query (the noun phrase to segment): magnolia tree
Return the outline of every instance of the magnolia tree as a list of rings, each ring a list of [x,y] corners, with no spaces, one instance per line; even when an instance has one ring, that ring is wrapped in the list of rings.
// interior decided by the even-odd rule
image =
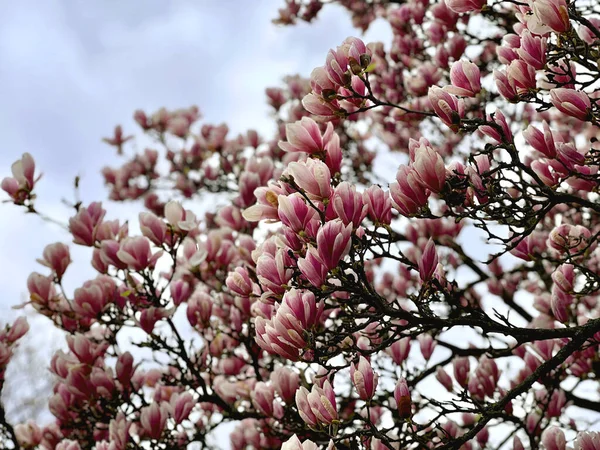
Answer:
[[[49,364],[56,381],[48,404],[55,421],[49,424],[10,423],[0,407],[0,429],[4,448],[125,450],[227,447],[220,438],[228,430],[232,449],[440,449],[527,448],[600,450],[600,433],[592,431],[599,418],[600,266],[600,144],[600,4],[595,0],[502,0],[371,0],[308,1],[288,0],[275,22],[283,24],[314,20],[325,3],[338,3],[351,12],[355,25],[365,31],[375,19],[388,21],[394,36],[386,45],[349,38],[327,54],[308,79],[288,77],[283,88],[266,89],[279,132],[268,141],[253,132],[229,138],[227,125],[198,125],[198,108],[135,114],[135,120],[154,144],[137,154],[119,126],[107,141],[126,159],[120,167],[102,169],[111,202],[144,202],[138,228],[111,216],[101,203],[76,203],[68,225],[70,243],[52,243],[43,250],[40,271],[27,279],[28,305],[66,333],[67,352],[58,351]],[[1,184],[13,203],[36,215],[35,189],[39,179],[32,156],[24,154]],[[69,246],[86,246],[97,276],[69,293],[62,284],[71,262]],[[21,318],[0,333],[0,374],[9,362],[13,347],[29,327]],[[381,151],[398,158],[396,179],[386,179],[372,170]],[[125,349],[121,335],[143,329],[131,346]],[[195,212],[209,204],[224,204],[201,218]]]

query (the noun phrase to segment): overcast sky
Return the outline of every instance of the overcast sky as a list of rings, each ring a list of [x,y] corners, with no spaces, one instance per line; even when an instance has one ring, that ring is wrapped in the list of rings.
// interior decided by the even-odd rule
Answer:
[[[110,134],[115,124],[122,123],[126,132],[136,129],[131,119],[133,111],[138,108],[151,112],[162,106],[174,108],[198,105],[207,123],[227,122],[234,133],[254,128],[266,135],[272,131],[264,91],[266,87],[278,85],[285,74],[301,73],[307,76],[314,67],[323,64],[328,49],[337,46],[349,35],[357,35],[347,14],[337,7],[326,7],[317,23],[286,27],[271,24],[284,0],[214,0],[165,2],[161,0],[140,0],[91,2],[83,0],[46,0],[33,2],[0,2],[0,126],[1,132],[0,177],[8,175],[11,163],[26,151],[32,154],[44,176],[37,189],[40,209],[66,222],[69,211],[60,204],[59,198],[72,198],[72,182],[75,175],[83,175],[82,189],[84,204],[107,197],[99,172],[102,166],[119,164],[114,151],[99,140]],[[8,308],[24,299],[26,278],[31,271],[42,269],[35,261],[47,243],[70,239],[61,229],[40,222],[36,217],[25,216],[12,205],[0,205],[0,231],[2,238],[0,282],[3,288],[0,304],[2,314],[9,314]],[[83,257],[67,273],[71,289],[93,273],[87,268],[87,254],[71,250]],[[369,38],[385,36],[390,30],[379,24]],[[108,217],[115,218],[122,209],[110,206]]]

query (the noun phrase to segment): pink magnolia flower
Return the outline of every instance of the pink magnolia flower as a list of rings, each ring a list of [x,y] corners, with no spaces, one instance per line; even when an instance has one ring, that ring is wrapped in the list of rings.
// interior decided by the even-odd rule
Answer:
[[[586,227],[579,225],[563,224],[556,227],[550,232],[548,240],[548,245],[557,250],[562,252],[566,251],[570,253],[576,253],[582,250],[591,244],[591,232]]]
[[[520,59],[521,59],[532,67],[537,70],[543,69],[546,63],[546,51],[547,45],[546,38],[532,34],[529,30],[524,30],[521,35],[520,47],[516,51]]]
[[[529,92],[535,90],[537,85],[536,78],[536,72],[534,68],[526,62],[522,60],[514,60],[509,65],[506,71],[506,75],[509,83],[519,96],[527,96]]]
[[[573,89],[561,88],[555,88],[550,91],[551,102],[558,110],[570,116],[578,119],[584,121],[590,117],[591,103],[587,94],[581,91],[577,91]]]
[[[247,269],[243,267],[237,267],[234,271],[230,272],[227,277],[226,282],[227,287],[234,293],[243,297],[248,297],[254,294],[258,295],[260,291],[258,286],[251,280]]]
[[[293,194],[288,196],[282,195],[278,196],[278,213],[280,221],[297,234],[304,233],[314,239],[320,225],[318,213],[315,209],[307,204],[300,194]]]
[[[407,359],[410,352],[411,344],[411,337],[406,337],[396,341],[389,347],[388,352],[396,364],[401,365],[403,361]]]
[[[284,442],[281,447],[281,450],[318,450],[318,446],[313,442],[307,439],[302,443],[295,433],[291,438]]]
[[[148,239],[142,236],[138,236],[134,237],[127,237],[121,242],[119,251],[117,253],[118,258],[126,264],[130,270],[137,271],[141,271],[147,268],[153,268],[162,252],[158,252],[153,255],[151,251]]]
[[[577,436],[574,442],[573,450],[596,450],[600,449],[600,432],[580,432]]]
[[[495,123],[496,127],[489,125],[485,125],[479,128],[485,135],[493,139],[497,143],[499,144],[506,141],[511,142],[513,141],[513,135],[509,125],[503,113],[498,109],[494,114],[488,116],[488,121]]]
[[[275,389],[278,394],[285,403],[289,404],[294,400],[296,392],[299,388],[300,384],[300,377],[296,372],[286,367],[279,367],[273,371],[270,376],[270,381],[272,382]]]
[[[465,114],[464,107],[464,101],[459,99],[453,95],[436,86],[434,86],[429,89],[428,96],[429,100],[436,115],[449,127],[455,132],[459,130],[461,121]]]
[[[165,243],[167,235],[167,226],[165,222],[152,213],[146,212],[139,213],[139,220],[141,233],[156,245],[160,247]]]
[[[2,180],[2,189],[6,191],[13,199],[15,201],[20,202],[29,196],[40,176],[36,179],[34,178],[35,170],[35,162],[32,156],[28,153],[24,153],[21,159],[13,163],[11,167],[12,177],[7,177]]]
[[[432,239],[429,239],[418,262],[419,274],[422,281],[424,282],[430,279],[438,264],[438,257],[436,249],[435,244]]]
[[[512,103],[515,103],[519,101],[519,95],[516,88],[513,84],[509,79],[505,71],[498,70],[494,70],[493,75],[494,80],[499,93],[508,101]]]
[[[23,424],[19,424],[15,425],[14,430],[18,443],[22,446],[26,448],[32,448],[36,447],[41,443],[43,436],[42,429],[38,428],[40,427],[32,421],[28,421],[27,423]]]
[[[273,407],[274,399],[274,390],[273,386],[268,385],[264,382],[258,382],[254,387],[252,394],[252,403],[257,410],[264,415],[268,417],[272,417],[274,411]]]
[[[453,392],[453,382],[450,376],[444,369],[442,366],[438,366],[436,370],[436,378],[448,391],[449,392]]]
[[[361,399],[367,401],[373,398],[378,384],[378,374],[374,372],[373,368],[367,359],[361,355],[358,364],[353,363],[350,368],[350,377],[356,389],[358,394]]]
[[[325,283],[329,271],[326,265],[321,260],[319,251],[311,247],[304,258],[299,258],[297,264],[300,271],[314,287],[321,288]]]
[[[69,230],[74,238],[74,243],[86,246],[93,246],[96,240],[96,235],[97,229],[101,222],[106,212],[102,207],[102,204],[97,202],[93,202],[86,208],[81,206],[76,216],[69,219]]]
[[[530,0],[530,4],[535,18],[539,23],[548,27],[557,33],[565,33],[570,27],[570,22],[568,14],[568,8],[566,0]]]
[[[554,426],[548,428],[543,432],[542,437],[542,443],[546,450],[565,450],[566,446],[566,439],[564,434],[562,430]]]
[[[469,357],[460,357],[453,360],[453,371],[454,377],[460,386],[464,388],[467,387],[468,381],[469,380],[470,366]]]
[[[389,225],[391,222],[391,199],[388,191],[384,191],[379,185],[372,185],[366,189],[363,195],[365,204],[368,206],[368,217],[376,224]]]
[[[335,189],[331,202],[333,209],[337,215],[345,225],[352,224],[354,229],[358,228],[367,214],[368,210],[368,205],[364,203],[364,199],[362,194],[357,193],[355,186],[354,186],[347,182],[342,182]]]
[[[419,177],[419,182],[425,187],[436,193],[441,192],[444,188],[446,176],[446,169],[442,157],[431,147],[422,145],[415,149],[414,160],[412,167]]]
[[[352,242],[352,224],[345,225],[341,220],[336,219],[326,223],[319,231],[316,238],[317,244],[317,254],[315,255],[328,270],[330,270],[338,266],[339,261],[343,259],[349,252]]]
[[[289,164],[287,169],[289,176],[293,177],[294,182],[304,191],[311,200],[317,200],[321,201],[330,199],[332,193],[331,182],[331,175],[329,169],[326,164],[319,160],[309,159],[304,162],[293,162]]]
[[[396,177],[397,182],[390,184],[390,192],[393,205],[402,215],[409,216],[417,212],[427,204],[427,200],[429,196],[429,192],[420,182],[418,174],[414,169],[404,165],[400,165]]]
[[[187,306],[186,313],[189,322],[192,327],[198,326],[201,328],[206,326],[209,324],[213,309],[213,300],[209,294],[199,291],[201,292],[196,292],[189,298]]]
[[[549,158],[556,158],[556,153],[555,138],[549,127],[548,123],[544,121],[543,124],[543,132],[531,125],[523,132],[523,136],[528,144],[532,146],[536,150],[543,154]]]
[[[473,97],[480,92],[481,88],[480,77],[480,70],[474,63],[462,60],[454,63],[451,68],[450,73],[450,80],[452,84],[445,87],[444,89],[448,92],[455,95],[466,97]]]
[[[43,252],[43,259],[36,260],[41,264],[53,270],[58,280],[60,280],[71,262],[69,248],[63,243],[59,242],[46,246]]]
[[[412,417],[412,406],[411,395],[406,381],[404,378],[400,378],[397,383],[394,392],[394,398],[396,402],[397,411],[400,417],[406,419]]]
[[[486,0],[444,0],[449,9],[457,13],[465,13],[475,11],[480,11],[486,4]]]
[[[301,152],[310,154],[321,153],[325,151],[325,143],[330,140],[333,133],[333,126],[330,121],[327,125],[327,129],[324,136],[322,135],[318,124],[312,119],[308,117],[304,117],[297,122],[290,123],[285,126],[285,133],[287,142],[279,141],[279,147],[286,152]]]
[[[190,232],[198,227],[198,222],[194,213],[188,210],[185,210],[179,202],[171,201],[165,205],[164,212],[165,217],[175,232],[184,233]]]
[[[305,396],[305,401],[303,397],[304,392],[302,387],[296,394],[296,402],[301,416],[306,423],[312,426],[310,422],[314,416],[318,423],[329,425],[337,421],[338,417],[337,407],[335,393],[331,385],[329,380],[325,380],[322,388],[315,384],[312,388],[310,393]],[[307,414],[307,406],[312,413],[312,417]],[[309,420],[304,419],[306,416]]]
[[[160,405],[156,402],[154,402],[150,405],[141,409],[140,418],[140,422],[141,428],[145,435],[152,439],[160,439],[161,436],[165,428],[168,417],[168,407],[166,403]]]

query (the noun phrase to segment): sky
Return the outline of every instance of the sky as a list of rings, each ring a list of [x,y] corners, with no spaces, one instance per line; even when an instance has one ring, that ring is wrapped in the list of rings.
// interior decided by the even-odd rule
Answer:
[[[280,85],[284,75],[299,73],[307,77],[313,68],[323,64],[328,50],[334,48],[350,35],[359,36],[345,11],[335,6],[325,8],[316,23],[285,27],[271,24],[284,0],[143,0],[91,2],[84,0],[46,0],[33,3],[0,1],[0,179],[10,175],[10,165],[26,151],[32,154],[43,177],[37,186],[37,209],[66,224],[72,211],[62,203],[62,199],[73,200],[73,177],[80,175],[83,204],[104,199],[108,218],[134,219],[136,208],[107,202],[100,171],[104,165],[119,165],[114,149],[101,142],[101,138],[110,135],[116,124],[122,124],[126,133],[139,131],[132,119],[134,110],[141,109],[151,113],[163,106],[169,109],[198,105],[204,118],[202,123],[227,123],[234,134],[252,128],[268,137],[274,130],[264,92],[266,87]],[[48,272],[36,262],[47,244],[59,241],[69,243],[72,237],[58,226],[48,224],[8,203],[0,203],[0,286],[0,326],[23,312],[11,308],[27,299],[26,279],[32,271]],[[59,333],[53,332],[45,321],[29,317],[32,328],[23,347],[29,350],[23,363],[44,370],[52,349],[64,345]],[[96,274],[89,264],[90,250],[70,245],[73,263],[67,271],[65,281],[68,294]],[[390,31],[386,23],[377,23],[364,39],[389,41]],[[16,386],[33,383],[38,372],[28,371],[15,378]],[[0,191],[0,201],[8,198]],[[37,348],[41,355],[31,354]]]
[[[113,149],[100,141],[102,137],[110,135],[115,124],[123,124],[126,132],[138,131],[132,120],[133,111],[140,108],[151,113],[161,107],[176,108],[198,105],[204,117],[203,123],[227,123],[236,134],[252,127],[267,136],[273,131],[264,92],[266,87],[278,85],[284,75],[299,73],[307,76],[314,67],[323,64],[328,49],[337,46],[349,35],[357,35],[347,14],[338,7],[324,8],[321,19],[311,25],[302,23],[294,27],[275,26],[271,22],[284,0],[213,0],[166,2],[159,0],[89,2],[82,0],[48,0],[34,3],[0,2],[0,150],[0,178],[10,174],[10,165],[24,152],[31,153],[44,176],[38,186],[38,209],[66,223],[70,212],[59,200],[73,200],[73,178],[82,175],[81,191],[83,203],[107,198],[100,174],[100,167],[119,164]],[[26,292],[25,281],[30,272],[42,268],[35,261],[47,243],[70,239],[60,228],[42,222],[36,217],[25,215],[9,204],[0,204],[0,234],[3,238],[0,256],[0,282],[4,289],[0,301],[0,320],[10,312],[10,306],[22,301]],[[69,270],[75,288],[81,280],[78,274],[93,274],[82,267],[87,261],[80,261],[78,268]],[[107,217],[113,218],[124,208],[111,204]],[[371,35],[385,36],[388,31],[379,24]]]

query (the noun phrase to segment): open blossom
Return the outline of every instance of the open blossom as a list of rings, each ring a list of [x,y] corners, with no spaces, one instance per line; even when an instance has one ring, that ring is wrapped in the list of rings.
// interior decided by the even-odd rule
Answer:
[[[562,252],[566,251],[572,253],[580,252],[591,244],[591,232],[586,227],[579,225],[563,224],[551,230],[548,240],[548,244],[553,248]]]
[[[12,177],[7,177],[2,180],[1,188],[10,195],[14,202],[21,205],[30,195],[34,188],[35,184],[39,179],[40,177],[34,179],[35,169],[35,162],[29,153],[24,153],[21,159],[13,163],[11,167]]]
[[[162,252],[158,252],[154,255],[152,254],[149,242],[145,237],[139,236],[126,238],[121,242],[119,251],[117,253],[118,258],[125,263],[130,270],[141,271],[147,268],[153,268],[156,262],[161,255]]]
[[[313,442],[307,439],[302,443],[295,433],[291,438],[284,442],[281,447],[281,450],[318,450],[318,446]]]
[[[326,268],[330,270],[338,266],[339,261],[347,255],[350,249],[352,242],[352,224],[345,225],[341,220],[337,219],[326,223],[317,234],[317,252],[318,258]]]
[[[43,259],[38,259],[38,262],[51,269],[59,280],[61,279],[71,261],[69,249],[65,244],[59,242],[46,246],[43,252]]]
[[[342,182],[335,189],[331,204],[335,212],[345,225],[352,224],[354,228],[358,228],[367,214],[368,210],[368,205],[364,203],[363,195],[357,192],[355,186],[354,186],[347,182]]]
[[[194,213],[189,210],[185,210],[179,202],[173,201],[169,201],[165,206],[164,214],[167,221],[176,232],[185,233],[191,231],[198,227],[198,222]]]
[[[77,244],[88,246],[93,246],[96,240],[96,235],[98,228],[102,221],[106,212],[102,207],[102,203],[94,202],[87,207],[80,207],[76,215],[69,219],[69,230],[74,238],[73,242]]]
[[[570,116],[578,119],[584,121],[590,117],[591,103],[587,94],[583,92],[565,88],[557,88],[550,91],[551,102],[560,111]]]
[[[325,147],[325,143],[330,139],[333,133],[333,125],[329,122],[325,135],[323,136],[317,123],[312,119],[304,116],[300,121],[286,125],[286,136],[287,142],[283,141],[279,141],[279,145],[281,149],[287,152],[302,152],[310,154],[315,154],[323,152]]]
[[[315,427],[320,424],[331,424],[338,419],[337,405],[335,395],[333,388],[327,379],[321,388],[315,384],[310,392],[306,388],[302,387],[296,392],[296,405],[301,417],[308,426]]]

